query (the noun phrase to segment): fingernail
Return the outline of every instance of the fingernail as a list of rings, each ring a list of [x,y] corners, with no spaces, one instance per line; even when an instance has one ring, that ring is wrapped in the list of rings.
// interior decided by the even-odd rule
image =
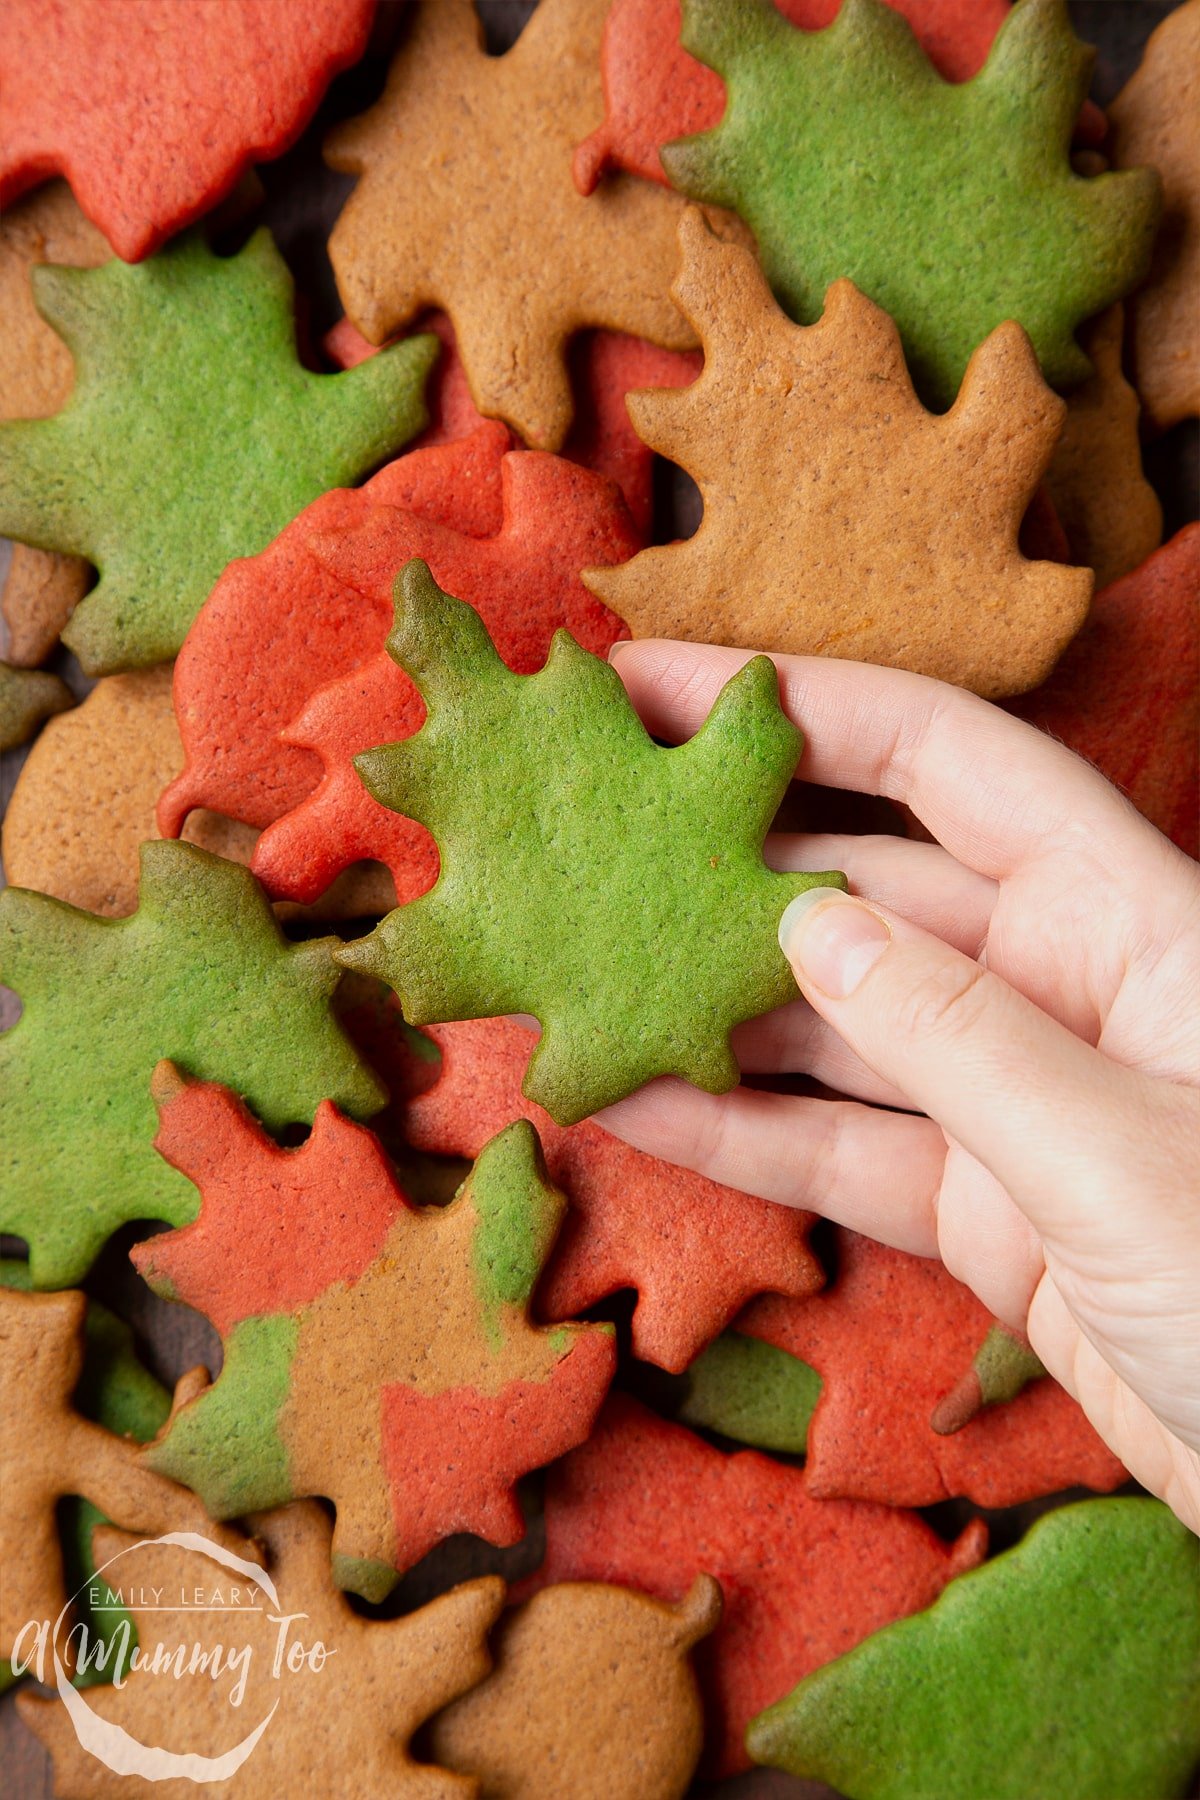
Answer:
[[[779,942],[803,985],[814,987],[832,999],[845,999],[853,993],[888,945],[892,934],[886,922],[862,903],[833,888],[814,887],[789,903],[779,923]]]
[[[615,664],[621,654],[631,646],[631,640],[626,639],[614,642],[607,653],[610,663]]]

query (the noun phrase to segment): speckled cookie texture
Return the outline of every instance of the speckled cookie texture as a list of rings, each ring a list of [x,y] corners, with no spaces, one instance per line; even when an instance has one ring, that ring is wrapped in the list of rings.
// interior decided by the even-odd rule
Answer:
[[[625,505],[610,482],[563,458],[540,452],[506,453],[501,470],[503,522],[495,536],[481,538],[424,525],[408,510],[373,513],[357,528],[310,540],[309,549],[336,583],[360,595],[359,616],[362,633],[390,615],[396,572],[418,549],[428,551],[440,580],[477,609],[508,668],[532,675],[546,660],[556,630],[566,629],[592,653],[602,656],[625,630],[620,619],[584,587],[579,572],[595,555],[615,564],[640,544]],[[273,895],[299,901],[314,900],[351,862],[364,857],[387,865],[402,905],[429,890],[439,874],[437,848],[424,827],[383,805],[367,791],[353,763],[358,753],[412,736],[424,721],[425,708],[414,682],[381,645],[374,657],[317,690],[284,729],[284,742],[318,754],[325,769],[321,782],[305,800],[266,829],[255,850],[252,867]]]
[[[41,732],[19,773],[2,824],[4,868],[11,885],[34,889],[86,911],[109,917],[125,917],[137,908],[140,845],[159,836],[155,807],[165,786],[182,771],[183,753],[172,703],[172,665],[102,678],[70,717]],[[349,868],[323,892],[317,909],[305,909],[307,918],[354,919],[386,911],[396,904],[394,886],[385,869]],[[249,865],[258,835],[242,822],[204,809],[193,809],[183,825],[183,839],[228,860]],[[296,908],[281,902],[280,916],[294,915]]]
[[[0,314],[5,322],[0,338],[0,420],[42,418],[57,412],[68,401],[74,377],[73,360],[64,342],[38,312],[33,295],[30,270],[44,262],[90,268],[108,259],[109,249],[100,232],[83,217],[65,183],[55,181],[3,211],[0,221]],[[91,580],[91,570],[84,560],[14,544],[12,561],[0,592],[0,608],[8,629],[7,659],[18,666],[34,666],[44,661]]]
[[[1191,856],[1200,855],[1200,522],[1186,526],[1138,567],[1097,595],[1087,624],[1043,688],[1011,704],[1010,709],[1045,730],[1096,765],[1161,830]]]
[[[919,1517],[899,1509],[813,1498],[803,1471],[750,1450],[727,1455],[620,1394],[611,1396],[589,1440],[549,1473],[546,1496],[546,1559],[529,1586],[582,1579],[633,1585],[660,1598],[679,1601],[700,1572],[715,1575],[726,1604],[721,1622],[695,1653],[708,1721],[704,1773],[731,1773],[749,1764],[742,1740],[746,1725],[770,1700],[782,1698],[802,1675],[841,1654],[882,1625],[930,1604],[950,1577],[980,1560],[987,1530],[977,1519],[953,1545],[945,1544]]]
[[[639,1151],[590,1120],[563,1128],[520,1091],[534,1039],[528,1028],[509,1018],[436,1025],[423,1034],[438,1060],[432,1069],[422,1053],[405,1052],[402,1034],[373,1031],[366,1050],[394,1096],[404,1096],[400,1123],[405,1140],[420,1152],[472,1158],[513,1118],[525,1117],[537,1128],[551,1178],[568,1195],[569,1210],[536,1299],[542,1317],[568,1319],[625,1287],[638,1293],[631,1328],[634,1355],[668,1370],[682,1372],[750,1298],[763,1290],[806,1296],[822,1284],[822,1271],[806,1242],[812,1215],[771,1204]]]
[[[994,1325],[984,1306],[941,1265],[839,1229],[836,1235],[836,1273],[827,1289],[804,1301],[765,1297],[740,1314],[737,1328],[813,1365],[823,1385],[807,1434],[807,1476],[813,1494],[861,1497],[893,1505],[922,1506],[964,1494],[981,1506],[1003,1507],[1078,1484],[1109,1491],[1126,1478],[1121,1464],[1099,1438],[1075,1401],[1049,1377],[1035,1381],[1002,1404],[988,1406],[949,1436],[934,1429],[934,1413],[957,1388]]]
[[[0,1486],[0,1553],[5,1575],[0,1597],[0,1659],[7,1663],[28,1621],[58,1621],[68,1602],[55,1508],[64,1496],[81,1495],[124,1526],[156,1532],[172,1529],[204,1530],[208,1517],[196,1497],[138,1463],[135,1445],[75,1410],[72,1397],[83,1371],[86,1298],[80,1291],[37,1295],[0,1285],[0,1363],[6,1405],[0,1415],[0,1452],[5,1476]],[[24,1632],[19,1648],[33,1656],[32,1632]]]
[[[725,87],[716,72],[688,54],[680,42],[680,0],[613,0],[606,20],[601,55],[605,102],[605,120],[578,146],[573,166],[580,193],[591,193],[602,176],[617,167],[665,183],[667,179],[660,158],[661,147],[671,140],[717,126],[726,105]],[[888,0],[909,22],[926,53],[947,80],[963,80],[979,71],[1011,0]],[[797,27],[816,31],[830,25],[842,0],[777,0],[779,12]]]
[[[75,701],[68,687],[59,677],[43,671],[12,667],[0,661],[0,750],[14,749],[31,738],[46,719],[71,707]]]
[[[1063,427],[1045,476],[1045,486],[1066,535],[1072,560],[1093,569],[1098,590],[1137,567],[1162,543],[1163,507],[1143,471],[1139,430],[1140,410],[1138,396],[1121,369],[1125,310],[1118,304],[1085,327],[1079,336],[1092,363],[1092,374],[1069,398]]]

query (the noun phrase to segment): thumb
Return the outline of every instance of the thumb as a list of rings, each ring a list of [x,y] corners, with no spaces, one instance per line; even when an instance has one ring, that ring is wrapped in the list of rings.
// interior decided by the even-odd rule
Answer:
[[[1084,1223],[1096,1228],[1096,1167],[1124,1173],[1140,1136],[1129,1128],[1138,1110],[1129,1085],[1143,1079],[1119,1068],[982,965],[896,915],[831,889],[815,888],[793,900],[781,918],[779,939],[804,996],[866,1063],[990,1170],[1040,1231],[1050,1237],[1072,1238]]]

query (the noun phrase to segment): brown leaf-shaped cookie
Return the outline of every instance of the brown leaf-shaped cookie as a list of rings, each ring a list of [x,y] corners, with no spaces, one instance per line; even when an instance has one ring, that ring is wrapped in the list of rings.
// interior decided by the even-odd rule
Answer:
[[[1024,691],[1042,681],[1085,617],[1094,579],[1088,570],[1028,562],[1018,550],[1017,532],[1061,429],[1064,403],[1046,387],[1024,331],[1011,322],[998,327],[973,355],[955,406],[944,416],[931,415],[916,399],[893,321],[846,280],[834,282],[817,325],[798,327],[779,309],[753,257],[742,247],[719,240],[694,212],[680,226],[684,266],[673,292],[705,342],[705,371],[691,388],[630,395],[630,415],[647,444],[685,467],[700,485],[706,512],[697,534],[684,543],[648,549],[621,567],[586,572],[585,581],[641,636],[655,635],[865,660],[912,669],[994,696]]]
[[[1144,407],[1155,423],[1164,428],[1200,412],[1200,78],[1200,0],[1186,0],[1162,20],[1147,42],[1141,65],[1109,108],[1112,156],[1117,168],[1149,163],[1158,169],[1163,183],[1164,209],[1148,283],[1132,300],[1135,378]]]
[[[544,1800],[555,1794],[574,1800],[677,1800],[687,1790],[702,1748],[704,1715],[687,1651],[715,1627],[721,1615],[721,1590],[712,1576],[700,1574],[681,1603],[670,1605],[630,1588],[594,1582],[555,1583],[501,1618],[492,1635],[494,1673],[435,1720],[431,1738],[437,1763],[481,1780],[483,1794],[510,1800]]]
[[[573,145],[603,112],[598,49],[608,0],[542,0],[514,47],[501,58],[488,57],[472,0],[421,0],[391,69],[386,92],[375,108],[331,133],[325,152],[333,167],[360,177],[328,245],[345,311],[365,337],[377,345],[429,305],[450,313],[475,404],[482,414],[506,419],[533,447],[555,450],[562,444],[573,414],[564,345],[574,331],[588,325],[634,334],[670,348],[689,349],[696,340],[667,294],[676,259],[674,231],[682,201],[657,187],[620,175],[586,201],[576,192],[572,175]]]

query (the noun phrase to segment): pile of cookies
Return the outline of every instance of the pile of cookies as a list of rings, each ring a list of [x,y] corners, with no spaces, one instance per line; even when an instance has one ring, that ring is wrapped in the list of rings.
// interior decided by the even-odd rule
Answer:
[[[775,929],[789,898],[842,875],[771,871],[761,853],[803,750],[766,656],[748,661],[689,744],[668,751],[647,735],[606,655],[621,638],[657,636],[891,664],[995,698],[1093,760],[1179,846],[1196,856],[1200,525],[1164,536],[1140,441],[1200,412],[1200,0],[1170,10],[1107,117],[1086,97],[1092,63],[1056,0],[541,0],[505,54],[490,54],[473,0],[7,0],[0,25],[0,525],[14,543],[3,592],[0,745],[31,742],[4,818],[0,972],[21,1011],[0,1047],[0,1351],[0,1649],[18,1712],[53,1757],[55,1794],[222,1791],[663,1800],[760,1763],[830,1782],[853,1800],[1182,1796],[1200,1757],[1200,1552],[1158,1501],[1115,1493],[1126,1473],[1034,1354],[943,1269],[630,1148],[592,1115],[664,1073],[721,1093],[739,1080],[729,1032],[796,996]],[[304,214],[307,142],[346,180],[327,246],[344,317],[320,339],[260,211],[264,181]],[[102,1294],[115,1243],[164,1306],[201,1314],[222,1362],[163,1388]],[[660,540],[668,459],[695,479],[704,516],[691,538]],[[992,1519],[1075,1487],[1105,1496]]]

